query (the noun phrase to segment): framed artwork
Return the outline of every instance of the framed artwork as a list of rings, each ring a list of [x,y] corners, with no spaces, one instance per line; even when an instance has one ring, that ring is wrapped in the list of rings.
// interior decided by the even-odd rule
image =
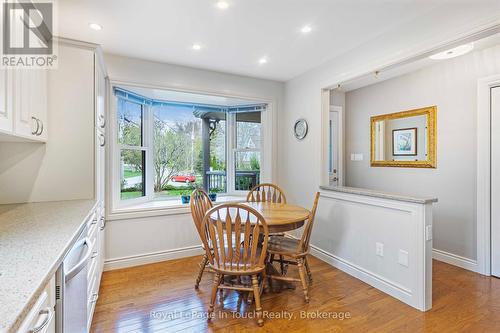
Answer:
[[[417,156],[417,128],[405,128],[403,129],[399,129],[393,130],[393,134],[392,145],[393,156]]]

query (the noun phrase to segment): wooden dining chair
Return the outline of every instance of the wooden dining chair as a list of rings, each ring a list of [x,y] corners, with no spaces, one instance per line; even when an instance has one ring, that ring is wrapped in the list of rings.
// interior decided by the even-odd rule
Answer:
[[[263,183],[257,185],[250,190],[247,196],[247,202],[263,202],[282,203],[286,204],[286,197],[283,190],[275,184],[269,183]]]
[[[218,290],[225,289],[253,292],[257,322],[259,326],[263,326],[263,314],[260,297],[263,288],[268,240],[269,236],[267,223],[260,213],[251,207],[239,204],[221,204],[209,210],[203,219],[202,228],[207,243],[206,254],[208,258],[209,265],[215,272],[209,309],[208,319],[210,320],[213,313]],[[227,285],[223,283],[223,276],[236,276],[238,281],[242,281],[245,276],[251,278],[251,286],[240,283]]]
[[[206,192],[202,189],[196,189],[191,193],[190,204],[191,212],[194,223],[203,245],[206,250],[206,242],[204,233],[202,232],[201,225],[206,212],[213,207],[212,202]],[[206,267],[208,263],[208,257],[206,253],[202,256],[202,260],[199,265],[199,271],[196,280],[195,285],[195,289],[198,289],[201,281],[202,276]]]
[[[312,277],[307,260],[307,256],[309,253],[309,244],[320,194],[318,191],[315,196],[314,203],[307,222],[305,226],[300,240],[281,236],[272,236],[269,242],[268,251],[270,258],[269,262],[279,261],[281,265],[288,264],[297,265],[299,272],[299,278],[295,278],[286,276],[286,272],[282,270],[282,275],[269,275],[268,278],[277,280],[288,281],[301,282],[306,303],[309,302],[309,286],[312,282]],[[280,259],[273,259],[276,255],[280,256]],[[306,273],[309,279],[306,282]],[[288,258],[286,260],[282,258]]]

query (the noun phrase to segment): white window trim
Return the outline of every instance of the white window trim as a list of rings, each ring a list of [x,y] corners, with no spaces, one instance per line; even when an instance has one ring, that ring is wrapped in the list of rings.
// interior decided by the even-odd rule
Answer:
[[[253,101],[257,100],[267,104],[267,108],[261,115],[261,149],[254,149],[261,152],[260,182],[272,182],[275,167],[272,162],[272,158],[275,147],[273,135],[274,121],[274,102],[264,98],[240,95],[230,95],[207,91],[183,90],[176,88],[155,86],[131,83],[120,81],[110,80],[109,99],[109,144],[108,160],[110,180],[108,182],[110,190],[108,195],[109,205],[108,218],[113,219],[134,218],[144,216],[152,216],[167,215],[168,210],[171,214],[184,213],[189,209],[189,205],[180,204],[180,200],[158,200],[154,195],[153,185],[154,181],[153,168],[153,154],[146,152],[146,196],[136,199],[120,200],[120,148],[117,142],[117,99],[113,91],[113,86],[135,86],[145,88],[152,88],[220,96],[232,98],[248,99]],[[228,177],[229,173],[234,174],[234,151],[230,151],[229,145],[226,145],[227,155],[226,166],[227,188],[233,190],[217,197],[219,202],[239,202],[245,199],[247,191],[234,191],[234,177]],[[144,105],[144,122],[150,122],[144,129],[144,147],[152,147],[152,136],[149,132],[152,128],[153,119],[149,110],[150,106]],[[148,208],[147,202],[158,202],[155,208]],[[234,133],[230,134],[228,130],[227,140],[233,140]],[[228,116],[235,119],[234,114]],[[268,142],[267,146],[263,142]]]

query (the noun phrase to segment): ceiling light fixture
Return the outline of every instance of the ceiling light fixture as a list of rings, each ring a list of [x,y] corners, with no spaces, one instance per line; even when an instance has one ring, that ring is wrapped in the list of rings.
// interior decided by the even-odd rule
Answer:
[[[308,25],[306,25],[301,28],[301,32],[304,34],[310,33],[312,31],[312,27]]]
[[[261,65],[266,64],[268,61],[269,60],[265,57],[263,57],[259,59],[258,63]]]
[[[200,44],[195,43],[195,44],[192,45],[192,49],[197,51],[200,50],[202,49],[200,48],[202,48]]]
[[[91,23],[89,24],[89,28],[90,28],[94,30],[98,31],[102,30],[102,26],[96,23]]]
[[[466,44],[458,46],[454,48],[437,53],[430,56],[429,58],[435,60],[441,60],[448,59],[463,55],[473,50],[474,46],[473,43],[468,43],[470,44]]]
[[[217,1],[216,6],[220,9],[224,10],[228,8],[229,7],[229,3],[226,1]]]

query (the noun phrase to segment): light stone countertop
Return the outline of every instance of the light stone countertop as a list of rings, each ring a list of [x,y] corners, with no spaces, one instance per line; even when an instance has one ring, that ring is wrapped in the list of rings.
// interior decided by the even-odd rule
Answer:
[[[439,199],[430,197],[428,198],[423,198],[401,195],[389,193],[373,190],[361,188],[348,187],[338,186],[319,186],[323,190],[338,192],[353,194],[366,196],[399,201],[406,202],[424,204],[431,203],[435,203]]]
[[[54,275],[67,251],[76,240],[83,228],[95,204],[95,200],[73,200],[67,201],[0,205],[0,332],[15,332],[41,293],[46,284]]]

